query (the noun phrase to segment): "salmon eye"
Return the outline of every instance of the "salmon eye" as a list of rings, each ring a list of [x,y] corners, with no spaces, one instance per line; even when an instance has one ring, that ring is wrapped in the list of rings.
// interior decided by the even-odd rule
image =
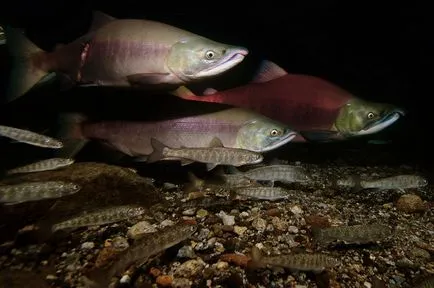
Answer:
[[[270,136],[277,136],[281,135],[281,132],[279,131],[280,130],[274,129],[270,131]]]
[[[372,112],[369,112],[367,115],[368,119],[373,119],[375,116],[376,115]]]
[[[211,50],[208,50],[205,54],[206,59],[210,60],[214,58],[215,56],[215,52]]]

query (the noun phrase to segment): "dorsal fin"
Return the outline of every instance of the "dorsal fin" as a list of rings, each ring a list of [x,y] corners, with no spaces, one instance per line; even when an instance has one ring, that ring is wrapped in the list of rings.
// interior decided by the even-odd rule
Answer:
[[[214,137],[211,141],[209,147],[224,147],[223,143],[221,141],[218,137]]]
[[[100,11],[93,11],[93,17],[91,26],[89,30],[89,32],[95,31],[96,30],[113,21],[117,19],[116,18]]]
[[[268,60],[264,60],[261,64],[256,76],[255,77],[251,82],[254,83],[261,83],[269,81],[274,79],[279,78],[287,74],[288,74],[284,69],[280,67],[276,64],[275,63]]]

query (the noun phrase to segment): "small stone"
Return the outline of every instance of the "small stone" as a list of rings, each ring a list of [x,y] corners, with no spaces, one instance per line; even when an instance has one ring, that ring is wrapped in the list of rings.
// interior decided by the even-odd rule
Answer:
[[[248,256],[241,254],[232,253],[228,253],[220,256],[220,261],[222,261],[235,264],[235,265],[243,267],[247,267],[248,262],[252,259]]]
[[[242,218],[248,218],[250,215],[248,212],[244,211],[242,212],[241,212],[239,216]]]
[[[272,224],[274,227],[275,228],[280,231],[286,231],[288,227],[287,223],[279,218],[280,217],[273,217],[272,220]]]
[[[216,268],[219,270],[225,270],[229,267],[229,263],[224,261],[218,261],[216,264]]]
[[[222,231],[227,232],[232,232],[234,231],[234,227],[229,225],[223,225],[221,228]]]
[[[81,249],[87,250],[92,249],[96,246],[95,245],[93,242],[84,242],[83,244],[82,242]]]
[[[199,259],[195,259],[189,260],[183,263],[175,270],[174,275],[180,277],[191,278],[197,275],[201,274],[206,264],[202,259],[198,258]]]
[[[299,232],[298,228],[295,226],[289,226],[288,228],[288,232],[291,233],[295,234]]]
[[[147,221],[140,221],[128,229],[127,234],[128,237],[135,240],[142,238],[145,234],[157,232],[158,230],[151,224]]]
[[[290,210],[293,214],[298,215],[303,213],[303,211],[299,206],[295,205],[291,207]]]
[[[50,274],[49,273],[46,277],[46,280],[51,281],[57,280],[59,278],[57,276]]]
[[[162,272],[158,268],[152,267],[151,268],[149,272],[151,276],[152,275],[153,277],[157,277],[160,276]]]
[[[248,228],[246,227],[240,226],[236,226],[235,224],[234,228],[234,232],[238,235],[241,236],[246,232]]]
[[[201,218],[203,218],[207,216],[208,215],[208,211],[203,209],[199,209],[196,213],[196,217]]]
[[[196,257],[196,256],[192,247],[190,246],[183,246],[178,250],[177,257],[182,258],[188,258],[192,259]]]
[[[224,211],[221,211],[216,215],[221,218],[224,225],[234,225],[235,223],[235,217],[231,215],[226,214]]]
[[[130,283],[131,279],[132,278],[128,275],[123,275],[119,282],[122,284],[126,284]]]
[[[372,287],[372,284],[368,282],[365,281],[363,285],[365,286],[363,287],[370,288]]]
[[[161,228],[163,228],[169,226],[173,226],[175,224],[172,220],[166,219],[167,220],[163,220],[160,224]]]
[[[188,280],[190,279],[182,278],[174,278],[171,285],[172,288],[190,288],[192,284],[192,281]]]
[[[407,213],[412,213],[425,211],[426,207],[423,201],[418,195],[412,194],[406,194],[401,196],[398,200],[396,204],[396,208],[400,211]]]
[[[206,195],[202,192],[198,191],[194,191],[189,193],[187,198],[188,200],[192,200],[200,198],[204,198],[205,196]]]
[[[259,217],[255,219],[254,219],[252,223],[252,226],[257,230],[261,232],[265,231],[267,225],[267,221],[264,219]]]
[[[330,222],[328,218],[323,216],[317,215],[310,215],[305,217],[306,224],[307,224],[313,227],[320,228],[326,228],[330,227]]]
[[[172,276],[168,275],[161,275],[157,277],[156,282],[156,283],[162,287],[168,287],[172,286],[173,278]]]
[[[268,209],[266,212],[266,215],[271,216],[280,216],[281,214],[281,210],[278,208],[270,208],[272,209]]]
[[[195,208],[191,208],[189,209],[188,209],[182,212],[183,215],[187,216],[191,216],[195,215],[196,210]]]

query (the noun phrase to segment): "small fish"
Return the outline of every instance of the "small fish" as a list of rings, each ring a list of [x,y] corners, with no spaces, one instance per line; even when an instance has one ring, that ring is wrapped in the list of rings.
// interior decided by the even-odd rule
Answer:
[[[64,45],[59,45],[51,52],[44,51],[33,43],[18,29],[6,27],[7,44],[14,61],[7,99],[11,101],[23,95],[48,74],[54,72],[69,79],[69,86],[78,85],[119,86],[161,89],[158,86],[174,86],[171,90],[182,84],[186,84],[222,74],[240,63],[249,52],[246,48],[217,42],[199,35],[156,21],[133,19],[117,19],[101,12],[95,11],[92,25],[89,32],[71,43]]]
[[[113,223],[119,222],[127,219],[136,217],[142,215],[146,213],[146,209],[142,207],[134,205],[125,205],[119,206],[105,208],[97,210],[92,212],[86,213],[81,214],[68,220],[52,225],[52,232],[65,229],[72,228],[77,228],[89,226],[96,226]]]
[[[151,163],[167,159],[181,159],[181,165],[187,165],[195,161],[203,163],[207,163],[207,169],[211,170],[218,165],[225,165],[240,166],[250,164],[256,164],[262,162],[263,158],[262,154],[250,150],[224,147],[220,140],[218,138],[214,138],[209,148],[170,148],[154,138],[150,139],[154,150],[148,157],[147,162]]]
[[[108,287],[113,276],[117,276],[129,267],[134,264],[137,266],[141,266],[151,257],[175,245],[190,238],[197,231],[197,226],[183,223],[177,223],[176,225],[168,226],[157,232],[145,235],[126,250],[120,254],[117,260],[109,266],[104,268],[93,271],[86,277],[101,287]]]
[[[240,176],[246,177],[250,179],[262,181],[270,181],[273,187],[275,181],[279,181],[285,183],[290,183],[299,182],[304,183],[310,181],[311,179],[308,175],[305,169],[301,167],[289,165],[270,165],[252,169],[245,172],[240,172],[233,168],[230,169]]]
[[[59,149],[63,147],[63,143],[60,141],[50,137],[40,134],[26,130],[7,126],[0,125],[0,135],[14,140],[20,142],[40,147],[56,149]]]
[[[405,114],[404,110],[389,104],[372,102],[360,99],[354,96],[349,92],[323,79],[309,75],[295,74],[289,74],[282,68],[270,61],[264,60],[261,65],[256,77],[248,84],[221,91],[210,89],[205,90],[204,95],[196,95],[187,88],[182,86],[171,94],[186,100],[227,104],[233,106],[251,110],[287,125],[300,132],[302,137],[296,137],[295,142],[312,141],[325,141],[342,140],[358,136],[372,134],[380,131],[394,123]]]
[[[6,205],[13,205],[26,202],[35,201],[58,198],[76,193],[82,188],[77,184],[60,181],[47,181],[45,182],[31,182],[13,185],[8,185],[0,186],[0,202]]]
[[[234,202],[233,200],[222,198],[209,197],[206,197],[202,198],[190,200],[181,204],[180,206],[185,209],[194,208],[199,208],[197,207],[209,209],[221,207],[226,207],[233,206]]]
[[[50,158],[52,159],[48,159],[29,164],[21,167],[19,167],[9,170],[6,172],[8,175],[22,173],[26,173],[37,172],[42,171],[53,170],[68,166],[74,163],[74,159],[64,158]]]
[[[361,244],[374,243],[378,241],[383,241],[393,235],[391,228],[385,225],[374,223],[376,224],[362,225],[358,225],[335,227],[326,228],[322,229],[314,227],[312,231],[314,239],[319,243],[324,244],[328,244],[332,242],[338,241],[342,241],[348,244]]]
[[[230,174],[220,175],[216,178],[206,179],[202,179],[198,177],[189,171],[188,174],[189,181],[184,187],[184,191],[190,192],[197,190],[201,191],[206,190],[215,190],[228,189],[236,187],[259,186],[260,184],[253,180],[243,177],[238,176],[234,177]]]
[[[382,178],[374,180],[361,180],[359,176],[355,175],[345,179],[340,179],[336,182],[338,186],[352,187],[355,192],[365,189],[376,189],[383,190],[396,189],[400,190],[412,188],[420,188],[428,185],[428,181],[424,178],[420,176],[416,175],[401,175]]]
[[[335,266],[339,263],[338,260],[325,254],[309,254],[307,253],[291,254],[275,256],[264,256],[261,250],[255,246],[253,246],[251,251],[252,257],[251,263],[248,263],[250,267],[260,268],[264,267],[268,265],[281,267],[293,270],[303,271],[307,271],[320,272],[330,267],[330,268]]]
[[[268,200],[273,201],[278,200],[285,199],[289,198],[288,191],[282,188],[278,187],[241,187],[235,189],[235,193],[238,195],[244,196],[250,198],[254,198],[264,200]]]
[[[2,45],[6,43],[6,36],[4,30],[2,26],[0,26],[0,45]]]

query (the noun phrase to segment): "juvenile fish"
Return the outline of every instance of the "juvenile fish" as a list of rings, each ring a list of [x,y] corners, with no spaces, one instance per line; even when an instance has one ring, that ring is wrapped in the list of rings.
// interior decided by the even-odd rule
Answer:
[[[306,254],[308,253],[291,254],[275,256],[264,256],[260,249],[254,246],[251,251],[252,257],[251,267],[262,268],[268,265],[281,267],[293,270],[304,271],[309,271],[320,272],[330,267],[334,267],[338,264],[338,260],[334,258],[324,254]]]
[[[210,209],[216,207],[230,206],[234,204],[234,201],[223,198],[205,197],[206,198],[194,199],[181,204],[181,207],[185,209],[192,208],[198,208],[198,207],[202,208],[206,208]]]
[[[362,225],[355,225],[349,226],[333,227],[322,229],[316,228],[312,228],[312,232],[315,240],[319,243],[323,244],[327,244],[336,241],[342,241],[349,244],[361,244],[372,243],[385,240],[392,235],[392,230],[388,226],[380,224],[374,223],[376,224]]]
[[[131,218],[139,216],[145,213],[147,211],[142,207],[134,205],[126,205],[122,206],[104,208],[93,212],[88,213],[84,213],[78,216],[62,222],[52,225],[52,232],[64,229],[73,228],[77,228],[89,226],[97,226],[112,223],[119,222]]]
[[[241,187],[235,189],[235,193],[242,196],[264,200],[269,200],[271,201],[283,199],[287,199],[289,196],[287,190],[284,189],[279,187]]]
[[[40,134],[26,130],[7,126],[0,125],[0,135],[14,140],[20,142],[40,147],[56,149],[59,149],[63,147],[63,143],[60,141],[50,137]]]
[[[182,165],[187,165],[195,161],[198,162],[207,163],[207,169],[211,170],[218,165],[225,165],[240,166],[248,164],[256,164],[263,161],[263,156],[259,153],[244,149],[223,147],[223,145],[218,138],[214,138],[212,146],[215,147],[199,148],[170,148],[154,138],[151,139],[151,144],[154,149],[147,160],[148,163],[155,162],[166,159],[180,159]]]
[[[264,181],[270,181],[274,187],[274,181],[279,181],[285,183],[302,182],[306,182],[310,180],[310,178],[305,170],[301,167],[294,166],[290,165],[271,165],[257,168],[249,170],[239,175],[255,180]]]
[[[119,255],[118,260],[108,267],[93,271],[88,278],[102,287],[108,287],[109,284],[112,277],[118,275],[134,264],[141,265],[151,257],[187,239],[193,235],[197,229],[196,225],[192,225],[181,223],[175,225],[166,227],[157,232],[148,234],[136,242],[124,252]]]
[[[401,189],[418,188],[426,186],[429,182],[424,178],[417,175],[397,175],[399,176],[394,176],[382,178],[375,180],[362,180],[357,176],[352,176],[346,179],[341,179],[337,181],[338,186],[343,186],[352,187],[358,191],[365,189],[380,189],[384,190],[391,189]]]
[[[13,205],[26,202],[43,200],[48,199],[58,198],[76,193],[82,188],[77,184],[59,181],[46,181],[44,182],[31,182],[13,185],[8,185],[0,186],[0,202],[6,205]]]
[[[74,163],[74,159],[64,158],[52,158],[33,163],[23,166],[12,169],[6,172],[8,174],[28,173],[35,172],[51,170],[53,170],[68,166]]]

